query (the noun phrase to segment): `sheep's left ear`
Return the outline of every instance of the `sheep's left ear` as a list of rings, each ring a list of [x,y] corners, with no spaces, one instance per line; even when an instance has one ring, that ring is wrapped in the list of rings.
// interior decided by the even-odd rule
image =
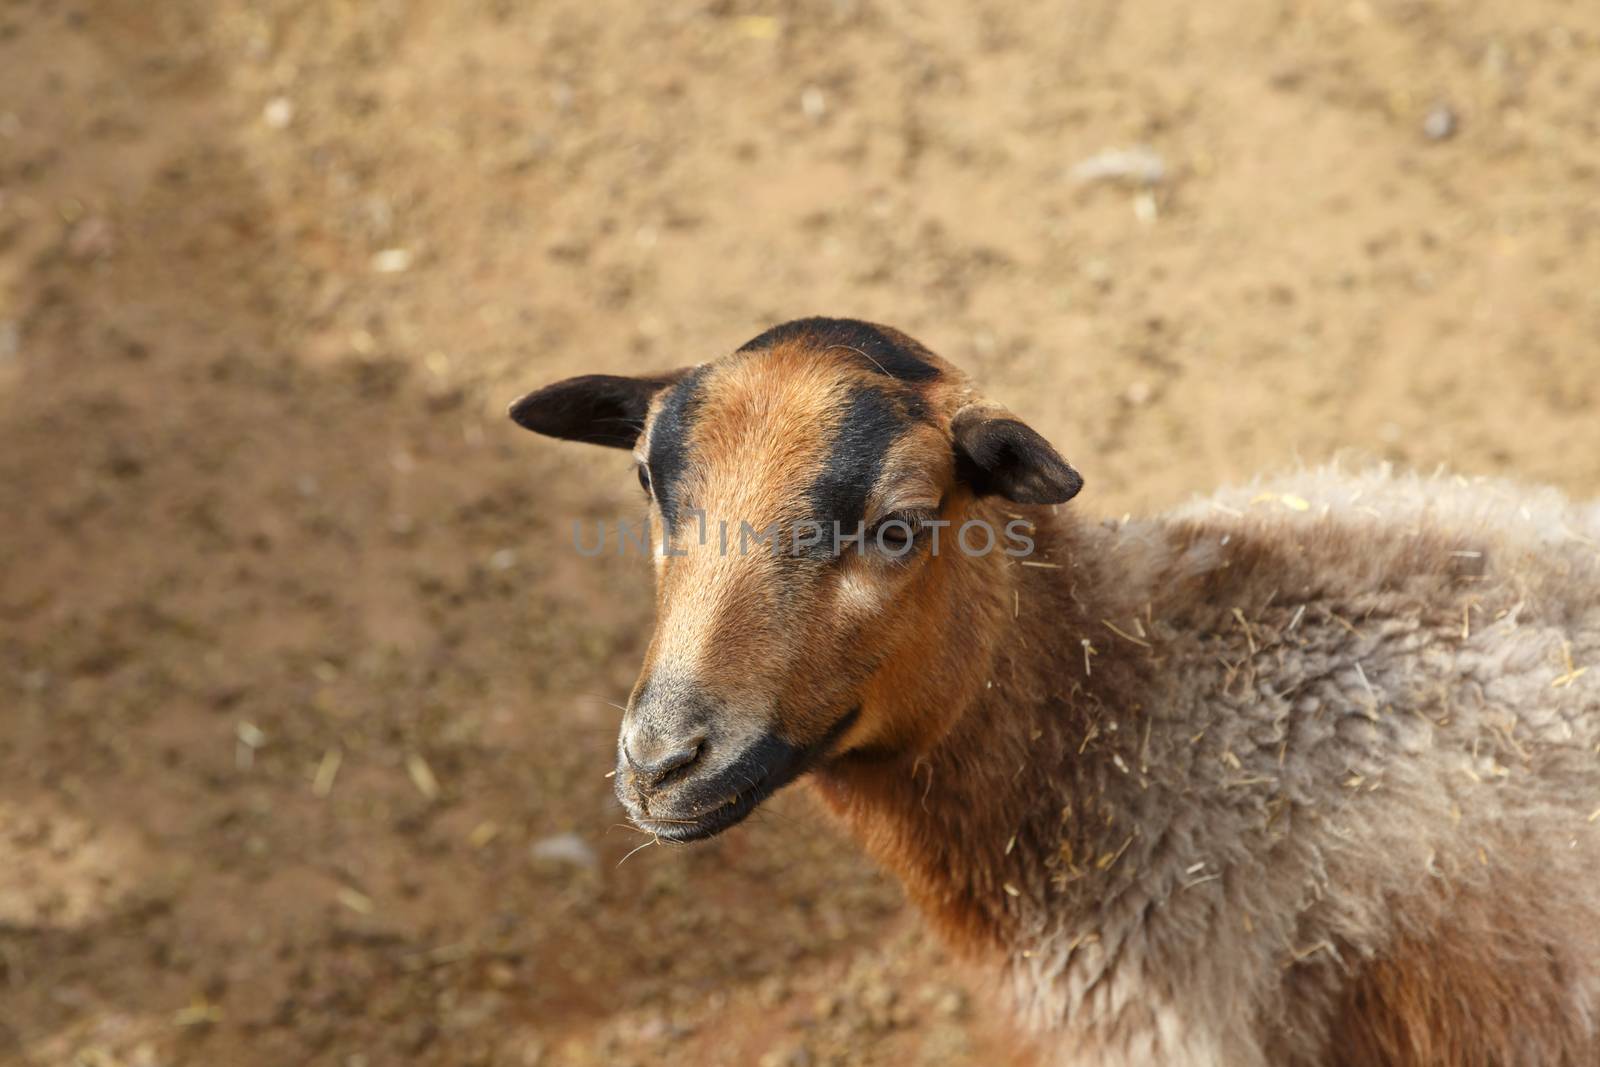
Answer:
[[[952,425],[958,473],[978,495],[998,495],[1021,504],[1058,504],[1070,500],[1084,485],[1081,477],[1044,438],[1026,424],[992,408],[967,407],[956,413]]]
[[[508,413],[511,419],[526,429],[552,437],[620,448],[632,448],[641,433],[653,396],[683,378],[686,368],[653,376],[631,377],[608,375],[586,375],[563,380],[526,395],[511,404]]]

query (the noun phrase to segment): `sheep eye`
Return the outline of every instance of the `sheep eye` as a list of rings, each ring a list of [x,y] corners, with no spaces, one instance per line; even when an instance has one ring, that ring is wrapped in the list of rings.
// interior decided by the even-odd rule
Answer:
[[[908,513],[891,513],[876,525],[871,534],[874,544],[887,554],[894,557],[904,556],[912,547],[921,528],[921,524],[917,517]]]
[[[637,472],[640,484],[647,497],[652,496],[652,487],[650,475],[647,466],[640,462],[637,466]]]

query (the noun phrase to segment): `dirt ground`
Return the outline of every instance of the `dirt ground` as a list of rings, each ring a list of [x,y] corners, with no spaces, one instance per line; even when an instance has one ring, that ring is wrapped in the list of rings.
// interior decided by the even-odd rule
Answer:
[[[1600,489],[1600,8],[1592,0],[1096,1],[1027,6],[947,0],[643,3],[351,0],[0,0],[0,1063],[38,1065],[989,1064],[1026,1061],[976,979],[927,942],[893,882],[870,868],[797,787],[742,829],[694,848],[636,848],[603,774],[650,620],[646,563],[574,556],[570,521],[633,516],[640,503],[625,457],[522,435],[502,415],[515,394],[576,371],[660,369],[715,356],[781,319],[819,312],[888,321],[962,364],[1061,446],[1089,483],[1077,506],[1096,516],[1166,505],[1230,479],[1340,452]],[[1107,149],[1140,149],[1136,175],[1093,179]]]

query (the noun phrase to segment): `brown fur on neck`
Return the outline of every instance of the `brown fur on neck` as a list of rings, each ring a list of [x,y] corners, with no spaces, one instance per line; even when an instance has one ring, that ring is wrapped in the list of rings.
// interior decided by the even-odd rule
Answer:
[[[1079,893],[1106,873],[1095,866],[1121,828],[1107,822],[1102,788],[1113,749],[1088,743],[1098,713],[1121,704],[1135,676],[1135,665],[1096,635],[1090,622],[1104,598],[1087,535],[1071,518],[1050,509],[1028,509],[1037,549],[1025,562],[1000,555],[940,557],[940,592],[950,606],[948,613],[922,612],[938,629],[919,635],[918,647],[880,670],[871,692],[892,704],[884,718],[902,725],[901,744],[890,752],[876,747],[840,759],[814,775],[816,789],[877,859],[902,877],[909,892],[957,946],[968,951],[1012,947],[1023,932],[1024,913],[1049,898]],[[1006,505],[978,508],[1000,524],[1020,509]],[[1085,638],[1093,645],[1085,667]]]

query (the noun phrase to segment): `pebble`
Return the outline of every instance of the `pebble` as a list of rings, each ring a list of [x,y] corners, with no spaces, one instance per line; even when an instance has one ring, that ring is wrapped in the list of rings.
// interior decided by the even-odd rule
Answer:
[[[811,1067],[814,1061],[812,1054],[804,1045],[784,1050],[773,1050],[762,1055],[758,1062],[760,1067]]]
[[[1139,145],[1131,148],[1108,148],[1082,161],[1072,168],[1071,174],[1074,179],[1083,183],[1106,181],[1122,181],[1149,186],[1163,182],[1167,176],[1167,168],[1163,157],[1148,145]]]
[[[1443,141],[1452,138],[1458,130],[1458,117],[1452,108],[1444,104],[1437,104],[1429,111],[1424,120],[1422,129],[1425,136],[1432,141]]]
[[[535,859],[556,861],[587,869],[595,869],[598,865],[598,855],[578,834],[569,832],[545,837],[531,845],[531,854]]]
[[[263,110],[262,116],[264,121],[270,128],[280,130],[285,128],[291,123],[294,113],[294,108],[292,103],[287,97],[279,96],[268,101]]]
[[[820,120],[826,113],[827,107],[826,98],[821,89],[811,85],[802,91],[800,98],[800,107],[806,117],[814,121]]]
[[[403,248],[392,248],[378,252],[372,257],[371,264],[372,269],[378,273],[401,273],[410,269],[414,260],[413,254],[410,250]]]

